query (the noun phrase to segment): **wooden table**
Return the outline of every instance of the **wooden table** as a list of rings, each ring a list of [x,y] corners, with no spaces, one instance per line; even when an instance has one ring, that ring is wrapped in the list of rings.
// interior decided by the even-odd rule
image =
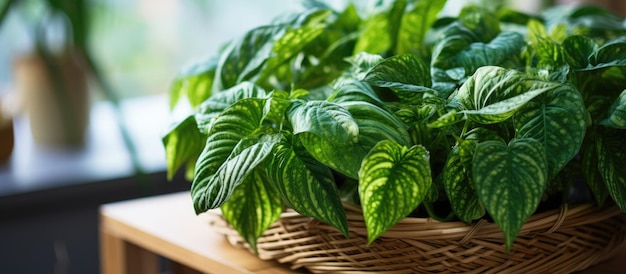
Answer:
[[[206,220],[194,214],[191,199],[188,192],[165,195],[102,205],[100,212],[101,262],[102,274],[130,274],[134,273],[151,274],[160,272],[159,255],[174,263],[170,273],[261,273],[265,274],[276,273],[297,273],[286,266],[270,261],[263,261],[246,251],[232,246],[220,235],[211,230]],[[626,248],[622,248],[615,258],[584,271],[583,273],[612,274],[623,273],[626,265]]]

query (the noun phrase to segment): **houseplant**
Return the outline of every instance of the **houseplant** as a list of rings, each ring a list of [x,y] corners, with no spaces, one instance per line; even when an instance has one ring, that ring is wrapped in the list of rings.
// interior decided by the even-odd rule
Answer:
[[[223,216],[253,250],[258,250],[257,240],[287,207],[334,227],[346,237],[354,237],[345,208],[360,207],[368,244],[376,244],[376,239],[407,218],[416,217],[472,225],[488,222],[498,225],[504,254],[510,254],[524,224],[532,217],[569,204],[592,203],[599,211],[616,207],[626,213],[626,172],[620,165],[625,159],[622,141],[626,135],[626,41],[624,19],[596,7],[556,8],[535,16],[504,8],[493,10],[467,5],[456,17],[438,17],[446,1],[383,1],[362,16],[353,5],[339,12],[313,0],[305,11],[249,31],[244,37],[227,45],[218,56],[189,69],[174,81],[171,94],[172,108],[184,101],[192,105],[193,113],[174,125],[164,138],[170,177],[183,166],[192,182],[191,191],[197,214],[220,206]],[[624,214],[610,214],[624,224]],[[558,222],[567,213],[553,213]]]

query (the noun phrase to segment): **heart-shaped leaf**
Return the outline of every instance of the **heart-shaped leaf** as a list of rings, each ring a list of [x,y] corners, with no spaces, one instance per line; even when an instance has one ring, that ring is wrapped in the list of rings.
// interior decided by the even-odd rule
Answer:
[[[626,163],[626,153],[623,152],[624,142],[626,138],[626,131],[607,128],[599,138],[597,138],[598,160],[598,168],[609,192],[611,196],[623,213],[626,212],[626,169],[624,169],[624,163]]]
[[[269,179],[264,168],[257,167],[253,172],[246,177],[240,186],[233,193],[230,199],[224,203],[221,207],[222,214],[227,221],[245,240],[253,250],[257,251],[257,240],[280,216],[284,208],[284,203],[280,194]]]
[[[551,155],[548,158],[548,178],[553,178],[578,152],[582,144],[586,130],[586,111],[583,100],[579,92],[570,85],[560,85],[552,89],[521,108],[514,119],[516,134],[517,138],[532,138],[538,140],[542,143],[545,150],[545,155]]]
[[[537,208],[547,184],[547,162],[542,143],[534,139],[528,138],[524,139],[514,139],[508,144],[498,141],[490,141],[482,142],[477,145],[473,160],[472,174],[478,197],[488,212],[504,233],[507,251],[510,248],[522,226]]]
[[[485,214],[485,210],[480,202],[473,183],[471,173],[472,162],[471,162],[477,142],[473,140],[465,140],[457,144],[450,153],[444,167],[443,176],[443,185],[453,210],[457,217],[463,221],[468,222],[480,218]]]
[[[368,234],[368,243],[371,243],[387,230],[414,210],[424,199],[431,187],[432,181],[430,165],[429,161],[430,157],[428,151],[422,146],[405,147],[391,141],[382,141],[372,149],[363,161],[359,174],[360,199],[362,204],[364,216]]]
[[[274,147],[273,152],[267,163],[267,171],[270,178],[290,207],[305,216],[310,216],[334,226],[340,230],[344,235],[348,236],[348,225],[342,203],[331,170],[310,156],[296,135],[285,133],[279,143]]]

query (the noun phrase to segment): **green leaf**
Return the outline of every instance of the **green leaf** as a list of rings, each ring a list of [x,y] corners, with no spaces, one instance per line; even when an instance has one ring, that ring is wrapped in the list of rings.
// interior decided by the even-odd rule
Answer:
[[[395,87],[399,85],[409,85],[429,87],[431,84],[431,78],[429,72],[429,66],[413,54],[403,54],[401,55],[396,55],[381,61],[374,65],[368,72],[362,80],[366,82],[379,87]]]
[[[582,144],[587,127],[586,120],[586,111],[583,100],[579,92],[570,85],[559,85],[521,108],[514,118],[516,134],[517,138],[532,138],[540,141],[545,151],[545,155],[551,155],[548,158],[548,178],[551,179],[577,154]]]
[[[206,169],[203,169],[202,155],[197,164],[196,173],[197,175],[193,183],[191,191],[197,214],[207,210],[219,207],[230,198],[232,194],[238,186],[242,184],[246,177],[269,156],[273,147],[278,141],[278,135],[272,136],[262,136],[256,139],[247,139],[241,140],[233,150],[233,152],[219,168],[216,172],[210,175],[206,174]]]
[[[272,223],[278,220],[284,208],[284,203],[280,194],[271,182],[266,173],[265,169],[257,167],[233,193],[230,199],[221,206],[221,210],[224,217],[227,221],[244,239],[250,246],[253,250],[257,251],[257,239],[262,236]]]
[[[192,195],[196,212],[203,212],[209,209],[218,207],[228,199],[234,189],[243,179],[247,173],[241,170],[236,172],[243,176],[236,176],[233,173],[232,178],[224,178],[232,175],[224,174],[229,169],[241,168],[247,170],[252,170],[259,159],[253,157],[263,157],[263,150],[271,146],[271,142],[259,138],[258,132],[262,126],[263,112],[266,99],[249,98],[238,101],[217,117],[209,133],[205,146],[196,163],[195,176],[192,186]],[[239,152],[234,149],[238,146],[250,150],[237,158]],[[233,163],[243,160],[248,166]]]
[[[195,107],[212,95],[212,87],[217,67],[217,58],[211,58],[206,61],[196,64],[187,69],[177,76],[169,92],[170,109],[174,109],[181,98],[186,97],[193,108]]]
[[[268,174],[274,184],[290,207],[303,215],[312,217],[337,227],[347,238],[348,234],[348,226],[343,206],[331,170],[311,157],[296,136],[285,133],[279,143],[275,146],[266,166]]]
[[[411,142],[409,135],[404,125],[399,119],[389,112],[375,105],[365,102],[355,101],[339,103],[342,107],[349,111],[352,116],[357,122],[359,130],[358,142],[367,152],[380,141],[385,140],[391,140],[403,146],[409,146]]]
[[[473,160],[472,174],[478,196],[487,211],[504,233],[507,251],[509,250],[522,226],[537,208],[547,184],[547,162],[545,153],[540,142],[533,139],[514,139],[508,145],[498,141],[490,141],[482,142],[477,145]]]
[[[564,40],[563,44],[563,48],[567,54],[567,58],[568,62],[573,68],[578,69],[586,68],[589,64],[589,56],[598,48],[594,40],[588,37],[582,36],[570,36]]]
[[[411,9],[402,16],[395,52],[399,54],[407,53],[420,54],[420,49],[424,47],[424,41],[428,32],[430,31],[440,12],[446,4],[447,0],[436,0],[432,1],[416,1],[414,6],[408,8]]]
[[[401,19],[403,16],[407,3],[405,0],[398,0],[400,1],[395,1],[390,5],[389,10],[383,11],[371,16],[364,21],[360,36],[357,41],[353,53],[356,54],[361,52],[365,52],[373,54],[382,54],[395,48]]]
[[[467,110],[462,111],[471,120],[484,124],[489,124],[501,122],[509,118],[525,104],[534,98],[550,90],[561,86],[557,83],[547,82],[533,79],[518,71],[497,67],[481,67],[474,75],[463,84],[459,90],[457,95],[463,105]]]
[[[205,142],[207,136],[199,132],[194,116],[192,115],[176,125],[164,136],[162,140],[166,150],[167,176],[168,180],[172,180],[176,172],[185,164],[193,164],[199,156]]]
[[[297,134],[306,132],[341,143],[353,142],[357,142],[359,133],[358,125],[349,112],[337,104],[324,101],[296,101],[287,109],[286,114],[293,128],[293,133]]]
[[[348,79],[346,80],[342,80],[335,84],[335,93],[327,101],[340,104],[344,102],[350,102],[357,101],[370,103],[379,107],[383,108],[387,106],[387,104],[381,100],[371,86],[366,83],[352,79]]]
[[[243,82],[226,90],[216,93],[199,105],[195,113],[195,118],[198,124],[198,127],[202,133],[207,134],[210,132],[212,124],[215,118],[225,110],[238,101],[247,98],[263,98],[267,97],[266,91],[250,82]]]
[[[626,48],[626,36],[621,36],[615,39],[614,39],[607,42],[603,45],[598,48],[589,58],[589,63],[595,68],[600,68],[612,66],[626,66],[626,50],[623,49]]]
[[[467,140],[459,143],[452,149],[445,164],[443,174],[443,180],[444,188],[448,197],[453,210],[457,217],[466,223],[484,216],[485,210],[478,198],[471,175],[472,167],[472,159],[477,142],[473,140]]]
[[[456,64],[463,67],[466,75],[472,75],[479,67],[490,65],[500,65],[500,66],[517,58],[526,44],[524,38],[520,33],[514,32],[501,32],[494,39],[487,43],[477,42],[471,44],[456,56]]]
[[[256,28],[247,32],[245,36],[240,40],[231,43],[222,55],[218,63],[216,81],[212,90],[221,90],[229,88],[241,82],[248,80],[252,80],[258,71],[267,61],[271,54],[273,47],[273,43],[285,30],[283,25],[270,25]]]
[[[281,65],[285,63],[298,54],[301,53],[304,48],[321,35],[322,35],[325,29],[324,25],[318,24],[320,25],[306,26],[294,29],[288,29],[283,36],[280,37],[274,44],[272,51],[272,55],[267,62],[267,67],[262,70],[261,74],[261,78],[267,78]]]
[[[609,196],[609,193],[606,185],[598,168],[599,159],[598,152],[598,148],[595,142],[595,137],[593,145],[586,145],[581,148],[581,155],[582,161],[581,166],[583,175],[586,183],[589,188],[594,196],[598,205],[603,206]]]
[[[346,61],[350,63],[351,67],[350,71],[354,79],[363,79],[369,70],[384,59],[382,56],[377,54],[370,54],[366,52],[360,52],[352,56],[346,58]]]
[[[309,154],[315,159],[326,166],[342,174],[354,179],[358,179],[358,173],[361,163],[367,152],[356,142],[338,142],[331,138],[326,138],[312,133],[305,132],[298,134],[298,136]]]
[[[431,188],[432,181],[428,150],[421,146],[405,147],[391,141],[382,141],[372,149],[363,161],[359,174],[360,199],[362,203],[363,210],[368,236],[368,244],[372,242],[396,223],[407,216],[411,212],[421,203]]]
[[[598,168],[603,178],[610,195],[622,211],[626,213],[626,169],[624,169],[624,164],[626,161],[626,153],[624,153],[624,141],[626,138],[626,131],[608,128],[597,138],[598,160]]]
[[[626,88],[619,96],[615,102],[614,102],[609,111],[609,117],[599,122],[602,125],[619,129],[626,129]]]

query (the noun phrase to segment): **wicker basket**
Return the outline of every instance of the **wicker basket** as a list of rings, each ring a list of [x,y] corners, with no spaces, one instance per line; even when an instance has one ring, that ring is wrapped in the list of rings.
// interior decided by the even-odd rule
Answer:
[[[360,273],[364,272],[385,273],[443,273],[457,272],[468,273],[566,273],[582,270],[596,263],[608,259],[623,242],[626,229],[626,216],[615,206],[602,209],[590,204],[570,207],[564,204],[561,208],[533,215],[522,228],[509,253],[505,252],[503,234],[496,224],[483,220],[470,225],[460,222],[440,222],[427,218],[405,218],[368,247],[362,213],[358,207],[345,205],[351,237],[347,240],[338,230],[329,225],[291,211],[283,213],[279,221],[273,224],[258,241],[258,256],[262,259],[270,259],[289,264],[295,269],[303,267],[314,273]],[[232,245],[250,249],[241,237],[218,214],[210,213],[209,223],[226,237]]]

